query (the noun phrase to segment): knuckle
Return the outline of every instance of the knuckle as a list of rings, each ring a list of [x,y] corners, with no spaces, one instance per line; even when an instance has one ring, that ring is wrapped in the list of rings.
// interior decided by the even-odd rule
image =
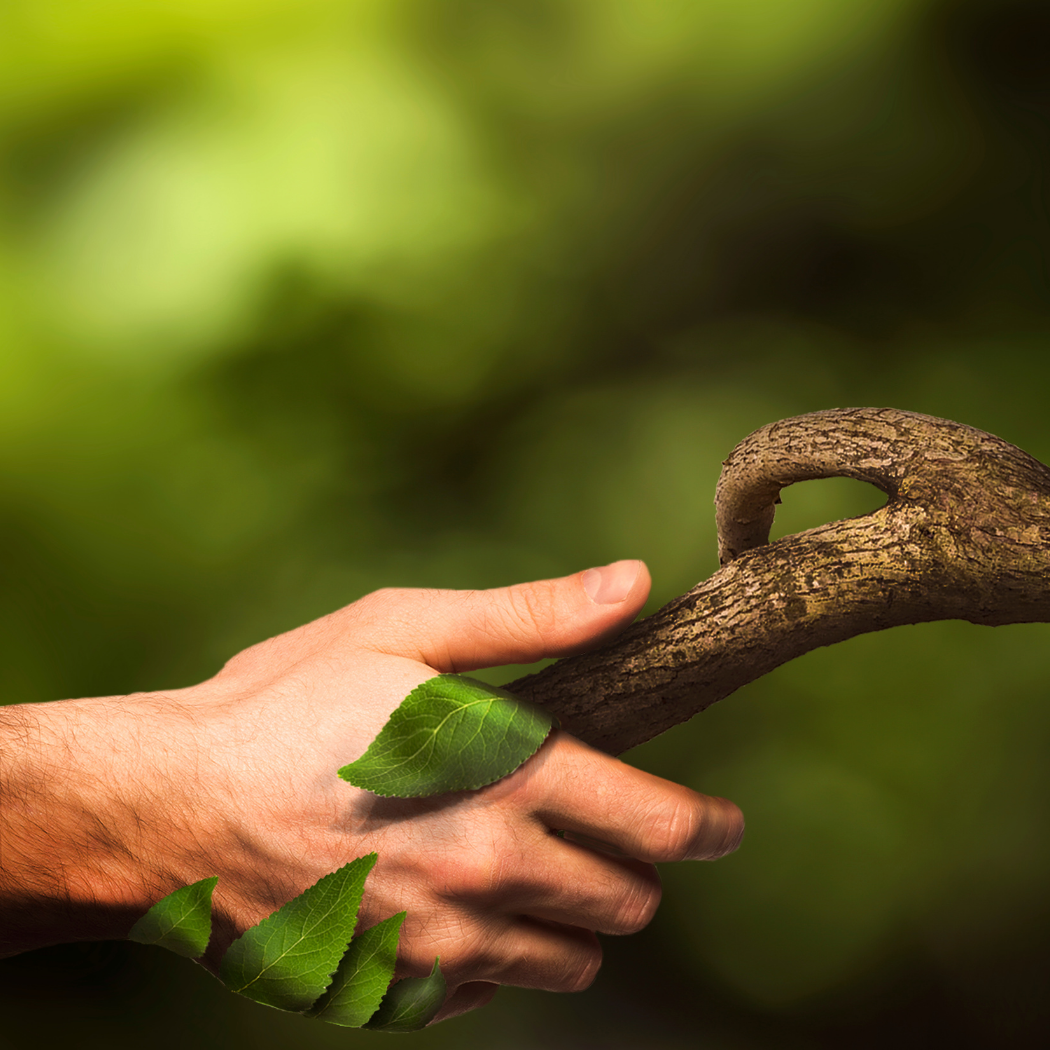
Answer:
[[[586,945],[581,945],[568,966],[556,990],[568,993],[582,992],[592,985],[600,969],[602,961],[602,951],[596,939]]]
[[[475,838],[468,842],[460,841],[455,849],[435,852],[429,862],[428,881],[441,897],[453,904],[474,907],[480,903],[515,899],[533,889],[536,879],[534,868],[528,855],[516,849],[494,830],[474,826]]]
[[[474,901],[491,895],[495,885],[499,880],[499,875],[492,858],[476,851],[464,851],[457,860],[457,865],[454,871],[455,884],[452,896],[470,901]]]
[[[373,591],[333,614],[340,633],[351,629],[356,645],[392,655],[409,655],[431,651],[434,647],[425,625],[435,609],[450,601],[456,593],[437,589],[419,589],[387,587]]]
[[[615,926],[606,932],[622,934],[630,934],[639,932],[651,922],[655,915],[661,899],[661,888],[657,879],[638,886],[634,886],[623,899],[616,913]]]
[[[376,612],[385,608],[394,603],[405,593],[404,589],[392,587],[383,587],[370,592],[357,600],[352,606],[359,612]]]
[[[555,626],[554,597],[550,586],[543,581],[528,585],[513,588],[508,591],[508,602],[501,604],[502,628],[525,640],[538,634],[547,635]]]
[[[496,939],[488,929],[473,916],[454,909],[445,909],[411,925],[406,919],[407,933],[403,932],[398,951],[398,976],[426,976],[431,970],[435,957],[440,957],[442,970],[450,986],[484,976],[498,967],[499,959]]]
[[[346,620],[360,627],[374,627],[387,624],[398,608],[404,604],[406,596],[411,592],[403,588],[385,587],[371,592],[330,615]]]
[[[674,804],[653,815],[648,836],[654,857],[666,861],[683,861],[692,855],[703,821],[703,814],[697,800],[680,798]]]
[[[481,850],[459,850],[454,857],[435,856],[430,871],[430,883],[443,898],[454,902],[474,902],[492,895],[498,888],[503,879],[498,862],[490,855]]]
[[[489,942],[480,936],[472,925],[464,923],[462,929],[433,944],[431,953],[424,969],[424,975],[430,972],[435,956],[440,956],[442,969],[448,980],[454,979],[458,982],[481,979],[499,969],[501,962],[499,954],[491,948]]]

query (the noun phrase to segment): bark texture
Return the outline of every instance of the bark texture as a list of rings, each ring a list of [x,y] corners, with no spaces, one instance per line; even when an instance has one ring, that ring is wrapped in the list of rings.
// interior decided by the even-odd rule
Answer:
[[[684,721],[749,682],[811,649],[891,626],[955,618],[986,625],[1050,620],[1050,467],[993,435],[957,423],[899,410],[867,408],[824,411],[780,421],[754,432],[736,447],[725,462],[715,495],[721,570],[599,650],[565,659],[506,688],[555,712],[567,730],[610,753],[620,753]],[[889,496],[886,506],[868,514],[767,543],[780,490],[796,481],[845,476],[871,483]]]

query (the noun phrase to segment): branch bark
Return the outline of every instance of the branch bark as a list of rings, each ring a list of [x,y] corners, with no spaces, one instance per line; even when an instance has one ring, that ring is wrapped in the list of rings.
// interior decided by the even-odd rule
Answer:
[[[725,462],[715,498],[721,570],[600,649],[562,660],[506,688],[555,712],[567,730],[609,753],[619,753],[676,725],[780,665],[812,649],[891,626],[955,618],[985,625],[1050,621],[1050,469],[1020,449],[992,435],[958,423],[894,409],[842,409],[803,415],[768,425],[741,441]],[[869,482],[888,495],[887,505],[865,516],[837,522],[768,544],[768,536],[780,490],[794,482],[838,475]]]

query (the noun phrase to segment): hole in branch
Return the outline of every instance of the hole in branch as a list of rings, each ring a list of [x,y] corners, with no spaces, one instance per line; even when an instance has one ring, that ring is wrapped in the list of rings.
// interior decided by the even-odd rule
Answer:
[[[848,478],[827,478],[798,483],[781,490],[782,503],[777,506],[775,519],[770,536],[771,541],[835,521],[866,514],[885,505],[888,499],[883,492],[868,483]]]

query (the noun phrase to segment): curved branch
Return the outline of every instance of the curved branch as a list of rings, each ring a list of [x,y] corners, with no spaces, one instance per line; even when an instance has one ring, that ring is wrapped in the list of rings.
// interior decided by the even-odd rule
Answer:
[[[812,649],[890,626],[958,618],[983,625],[1050,621],[1050,469],[1021,450],[990,434],[950,421],[892,409],[847,409],[819,412],[777,422],[756,431],[737,446],[726,461],[715,495],[721,570],[632,627],[604,649],[564,659],[506,688],[555,712],[569,731],[610,753],[618,753],[663,732],[780,665]],[[889,503],[874,512],[767,543],[780,489],[798,481],[842,475],[869,482],[888,494]]]

